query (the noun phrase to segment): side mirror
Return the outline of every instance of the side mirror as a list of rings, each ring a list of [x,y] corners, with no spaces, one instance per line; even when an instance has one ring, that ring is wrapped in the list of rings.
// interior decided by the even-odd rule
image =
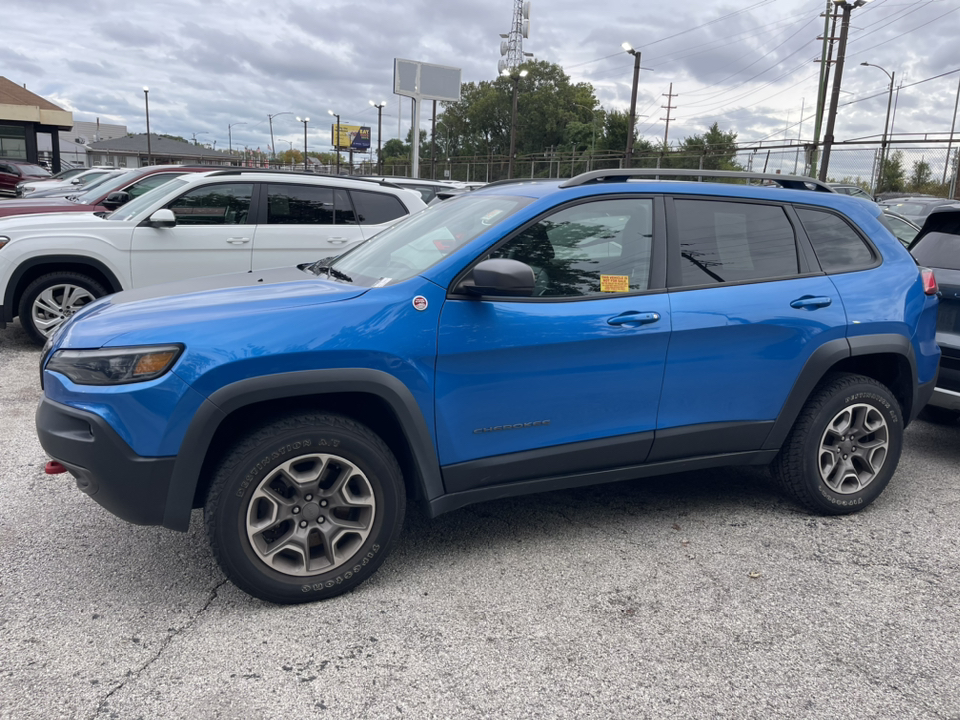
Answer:
[[[173,211],[167,208],[163,208],[154,212],[149,218],[145,224],[149,226],[158,228],[173,227],[177,225],[176,217]]]
[[[74,185],[78,185],[81,184],[81,180],[76,178],[70,180],[70,183]]]
[[[528,297],[532,296],[535,285],[534,271],[529,265],[515,260],[503,258],[486,259],[476,265],[470,274],[460,284],[457,289],[459,292],[479,296],[487,295],[491,296]]]
[[[111,193],[103,200],[101,204],[110,210],[113,210],[129,202],[130,198],[129,192],[121,191]]]

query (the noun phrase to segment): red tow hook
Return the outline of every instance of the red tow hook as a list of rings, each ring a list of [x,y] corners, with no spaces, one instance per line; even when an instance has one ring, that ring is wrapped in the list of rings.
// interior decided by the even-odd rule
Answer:
[[[50,461],[45,464],[44,472],[51,475],[55,474],[59,474],[67,472],[67,468],[63,466],[63,465],[56,461]]]

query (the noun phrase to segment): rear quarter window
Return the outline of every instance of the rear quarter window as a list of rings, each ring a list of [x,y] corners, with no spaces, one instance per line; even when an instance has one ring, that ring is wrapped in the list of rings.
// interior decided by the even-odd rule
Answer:
[[[826,272],[846,272],[866,269],[873,266],[877,259],[874,252],[853,228],[841,217],[832,213],[808,208],[796,208],[797,214],[814,249],[822,269]]]
[[[406,208],[395,195],[384,193],[356,190],[349,190],[357,215],[357,222],[362,225],[374,225],[394,221],[408,214]]]

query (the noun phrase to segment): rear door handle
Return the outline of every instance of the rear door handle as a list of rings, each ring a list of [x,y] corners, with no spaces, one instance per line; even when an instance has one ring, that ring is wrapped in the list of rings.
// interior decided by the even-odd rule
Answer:
[[[628,311],[608,319],[608,324],[614,326],[620,326],[624,325],[631,326],[638,326],[657,322],[660,318],[659,313],[653,312],[646,312]]]
[[[338,237],[332,237],[328,239],[329,244],[336,245],[346,244],[349,240],[348,238]]]
[[[828,306],[832,304],[832,300],[830,297],[822,296],[811,296],[807,295],[790,302],[791,307],[799,309],[815,309]]]
[[[241,245],[246,243],[250,241],[250,238],[246,237],[235,237],[231,238],[228,238],[227,242],[231,244],[237,245]]]

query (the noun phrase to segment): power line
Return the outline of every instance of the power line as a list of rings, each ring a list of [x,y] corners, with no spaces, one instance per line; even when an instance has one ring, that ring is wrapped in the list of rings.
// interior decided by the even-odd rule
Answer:
[[[870,47],[857,51],[862,53],[884,45],[905,35],[909,34],[938,20],[960,9],[960,5],[929,21],[897,35],[889,39]]]
[[[729,18],[773,1],[774,0],[760,0],[760,2],[730,13],[689,29],[680,32],[648,43],[643,44],[643,50],[661,42],[686,34]],[[622,51],[613,54],[592,60],[567,66],[570,69],[590,64],[614,57],[621,54]]]

